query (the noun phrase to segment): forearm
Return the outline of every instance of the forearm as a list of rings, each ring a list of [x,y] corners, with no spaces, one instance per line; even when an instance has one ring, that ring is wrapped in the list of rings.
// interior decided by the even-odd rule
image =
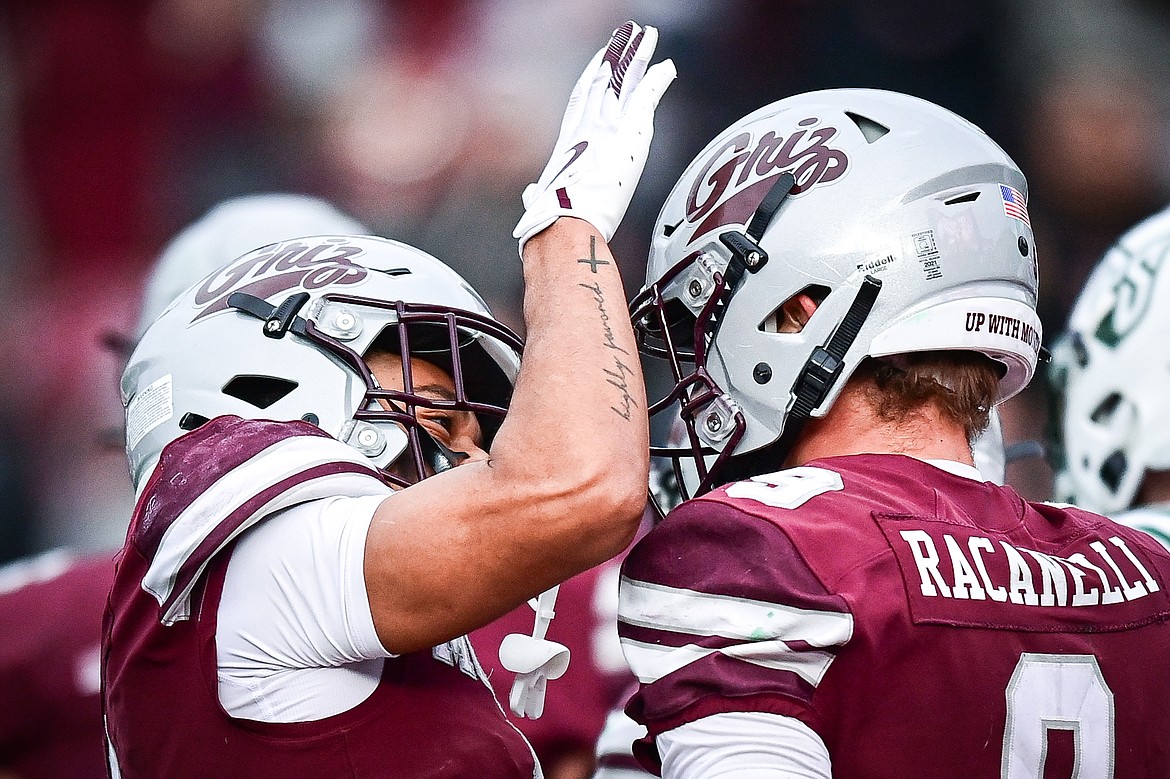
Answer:
[[[579,219],[562,218],[530,241],[525,251],[527,366],[533,373],[547,378],[540,392],[531,397],[520,387],[520,403],[537,402],[551,409],[578,408],[574,414],[552,414],[544,428],[586,460],[620,459],[636,470],[648,464],[648,428],[642,369],[627,312],[626,297],[618,267],[607,245],[592,225]],[[639,488],[646,486],[638,475]],[[527,372],[522,368],[520,382]]]
[[[518,450],[541,452],[540,471],[555,484],[561,478],[575,490],[602,493],[593,498],[627,503],[625,512],[636,524],[646,490],[648,467],[648,430],[644,383],[639,359],[626,309],[626,298],[617,264],[599,232],[588,222],[565,216],[527,242],[524,249],[527,346],[509,415],[515,422],[501,431],[505,445],[516,445]]]
[[[627,21],[592,59],[574,88],[546,171],[522,194],[526,210],[515,230],[524,261],[527,343],[507,416],[492,442],[489,458],[472,461],[419,482],[386,500],[371,523],[365,566],[367,587],[379,636],[391,652],[413,651],[481,625],[552,586],[619,553],[636,534],[648,488],[648,426],[644,385],[620,274],[606,242],[621,221],[649,151],[654,109],[675,74],[671,62],[648,66],[657,40],[657,31]]]
[[[370,529],[373,551],[366,554],[366,583],[380,638],[386,648],[399,654],[434,644],[488,622],[524,600],[619,553],[636,534],[648,486],[648,432],[643,379],[629,321],[621,279],[607,246],[590,223],[564,216],[525,243],[525,311],[529,335],[509,412],[493,443],[489,460],[469,463],[422,481],[386,500]]]

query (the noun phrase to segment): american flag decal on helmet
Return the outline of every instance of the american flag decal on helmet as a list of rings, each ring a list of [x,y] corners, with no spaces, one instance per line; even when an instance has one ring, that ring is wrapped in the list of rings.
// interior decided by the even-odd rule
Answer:
[[[1019,220],[1030,227],[1030,222],[1025,198],[1018,190],[1006,185],[1000,185],[1001,194],[1003,205],[1005,215]]]

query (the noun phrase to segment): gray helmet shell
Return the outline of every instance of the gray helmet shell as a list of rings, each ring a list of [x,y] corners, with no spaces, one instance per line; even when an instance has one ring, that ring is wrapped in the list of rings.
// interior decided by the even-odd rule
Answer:
[[[826,414],[850,375],[864,357],[937,350],[974,350],[1001,363],[1000,401],[1018,393],[1033,376],[1041,343],[1041,326],[1035,311],[1038,288],[1035,244],[1026,207],[1027,183],[1016,163],[979,128],[949,111],[919,98],[881,90],[838,89],[812,92],[783,99],[745,116],[714,139],[689,165],[666,200],[655,224],[645,286],[631,307],[643,342],[663,343],[663,330],[671,330],[671,343],[649,350],[676,362],[674,403],[697,393],[679,388],[702,373],[714,399],[690,408],[697,440],[709,451],[746,454],[778,441],[794,404],[793,388],[814,350],[826,344],[840,326],[868,276],[882,282],[874,304],[847,352],[838,378],[810,415]],[[787,171],[796,182],[758,241],[768,261],[747,273],[725,305],[709,305],[722,291],[732,253],[721,237],[730,231],[742,234],[775,181]],[[820,298],[820,305],[800,333],[777,332],[778,308],[802,291]],[[688,368],[698,343],[703,365]]]
[[[462,407],[503,416],[519,364],[520,339],[493,318],[483,299],[454,271],[431,255],[399,242],[373,237],[322,235],[278,242],[255,250],[218,269],[183,293],[145,332],[127,364],[120,384],[126,415],[126,445],[131,474],[138,489],[167,444],[207,420],[224,415],[276,420],[308,419],[333,436],[352,445],[383,469],[406,451],[410,438],[401,421],[378,418],[376,398],[384,396],[361,359],[377,339],[391,333],[394,347],[449,368],[456,359],[460,363]],[[266,322],[228,302],[238,292],[276,307],[301,292],[308,298],[297,310],[303,332],[265,333]]]

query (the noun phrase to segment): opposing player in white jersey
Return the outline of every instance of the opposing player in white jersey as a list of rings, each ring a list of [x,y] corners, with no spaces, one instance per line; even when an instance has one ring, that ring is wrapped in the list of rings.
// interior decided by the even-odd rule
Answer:
[[[643,765],[674,779],[720,776],[885,779],[910,776],[1029,777],[1165,777],[1170,771],[1164,735],[1170,727],[1170,671],[1162,664],[1134,664],[1137,653],[1170,653],[1170,553],[1144,534],[1082,510],[1029,502],[977,471],[971,447],[995,404],[1018,393],[1032,377],[1040,354],[1036,250],[1027,208],[1027,182],[1011,158],[976,126],[928,101],[877,89],[817,91],[777,101],[737,121],[699,152],[669,195],[655,224],[646,284],[631,306],[642,350],[669,363],[675,386],[650,409],[681,417],[689,445],[668,454],[693,461],[699,487],[627,554],[620,584],[619,627],[625,655],[640,685],[625,711],[649,731],[634,750]]]
[[[642,516],[648,465],[645,403],[631,329],[618,313],[626,300],[608,242],[622,217],[647,157],[655,106],[674,75],[669,62],[649,68],[657,32],[625,23],[587,67],[572,96],[546,173],[524,193],[525,213],[516,228],[525,269],[525,315],[529,341],[520,363],[520,343],[455,271],[415,248],[378,238],[322,235],[278,242],[232,260],[183,293],[145,332],[123,374],[128,459],[139,498],[111,591],[103,642],[103,699],[113,773],[126,777],[257,776],[540,776],[531,751],[500,709],[464,634],[565,579],[618,553],[629,543]],[[558,669],[520,651],[523,700]]]
[[[1051,391],[1048,451],[1054,470],[1054,498],[1088,508],[1148,533],[1170,547],[1170,260],[1170,208],[1152,216],[1130,229],[1105,253],[1089,277],[1072,310],[1066,330],[1054,346],[1048,377]]]

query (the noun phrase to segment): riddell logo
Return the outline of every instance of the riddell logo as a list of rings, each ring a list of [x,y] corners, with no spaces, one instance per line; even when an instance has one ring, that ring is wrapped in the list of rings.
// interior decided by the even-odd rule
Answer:
[[[730,139],[715,151],[693,183],[687,202],[687,220],[692,223],[703,221],[693,234],[698,237],[721,225],[746,223],[778,176],[785,171],[791,172],[797,181],[791,194],[798,195],[818,184],[834,181],[846,172],[850,161],[844,152],[827,145],[838,133],[837,128],[828,126],[809,131],[821,121],[816,118],[806,118],[798,123],[798,129],[786,138],[771,131],[764,133],[754,145],[752,135],[746,131]]]
[[[213,276],[202,284],[195,294],[195,305],[204,308],[192,321],[196,321],[213,313],[227,309],[227,299],[233,292],[244,292],[266,299],[281,292],[298,288],[311,291],[332,285],[348,285],[358,283],[368,275],[367,269],[352,262],[351,259],[364,253],[364,249],[347,243],[345,238],[335,238],[315,244],[298,241],[278,243],[258,255],[250,255]]]

